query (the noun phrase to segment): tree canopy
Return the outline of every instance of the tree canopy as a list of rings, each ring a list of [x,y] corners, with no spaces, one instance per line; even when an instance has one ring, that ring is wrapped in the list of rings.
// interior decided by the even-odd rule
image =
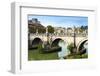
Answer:
[[[50,25],[47,26],[48,30],[48,33],[54,33],[54,27],[53,27]]]

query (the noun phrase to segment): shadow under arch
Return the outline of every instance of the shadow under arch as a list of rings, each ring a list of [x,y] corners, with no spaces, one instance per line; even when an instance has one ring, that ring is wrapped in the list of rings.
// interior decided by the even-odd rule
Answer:
[[[37,37],[33,39],[35,40],[32,41],[32,46],[33,48],[38,47],[39,43],[40,44],[42,45],[43,43],[42,39],[41,39]]]
[[[58,44],[60,43],[58,42],[62,40],[63,42],[64,40],[60,38],[56,38],[51,44],[52,47],[56,46],[60,46]]]
[[[85,47],[84,49],[84,45],[87,41],[88,44],[88,39],[82,39],[84,40],[80,41],[77,47],[77,52],[80,54],[85,54],[87,51]]]

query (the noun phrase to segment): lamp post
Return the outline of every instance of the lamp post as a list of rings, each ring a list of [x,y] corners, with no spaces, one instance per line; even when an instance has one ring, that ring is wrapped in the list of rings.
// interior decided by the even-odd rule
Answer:
[[[47,46],[49,43],[49,38],[48,27],[46,27],[46,31],[47,41]]]
[[[76,53],[77,52],[76,41],[76,37],[75,26],[74,27],[73,35],[74,45],[73,52]]]
[[[75,26],[74,27],[74,37],[73,35],[74,39],[74,48],[76,48],[76,37]]]
[[[30,32],[28,30],[28,48],[29,50],[31,46],[30,43]]]

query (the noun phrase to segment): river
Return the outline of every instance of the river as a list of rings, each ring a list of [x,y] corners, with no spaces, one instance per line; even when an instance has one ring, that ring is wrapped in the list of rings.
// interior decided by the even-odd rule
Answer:
[[[59,41],[59,46],[61,47],[61,51],[57,53],[59,54],[58,55],[59,59],[64,59],[64,57],[68,55],[70,53],[68,49],[67,48],[68,44],[62,40]]]

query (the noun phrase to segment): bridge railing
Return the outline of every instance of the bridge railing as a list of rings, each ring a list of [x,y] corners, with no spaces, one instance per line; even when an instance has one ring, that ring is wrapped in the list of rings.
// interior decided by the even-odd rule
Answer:
[[[63,37],[68,36],[69,37],[73,37],[75,35],[72,33],[59,33],[57,34],[53,33],[49,33],[48,36],[58,36]],[[47,34],[45,33],[37,33],[39,34],[35,33],[30,33],[30,36],[47,36]],[[75,34],[77,38],[78,37],[87,37],[88,34],[84,33],[80,33],[82,34]]]

